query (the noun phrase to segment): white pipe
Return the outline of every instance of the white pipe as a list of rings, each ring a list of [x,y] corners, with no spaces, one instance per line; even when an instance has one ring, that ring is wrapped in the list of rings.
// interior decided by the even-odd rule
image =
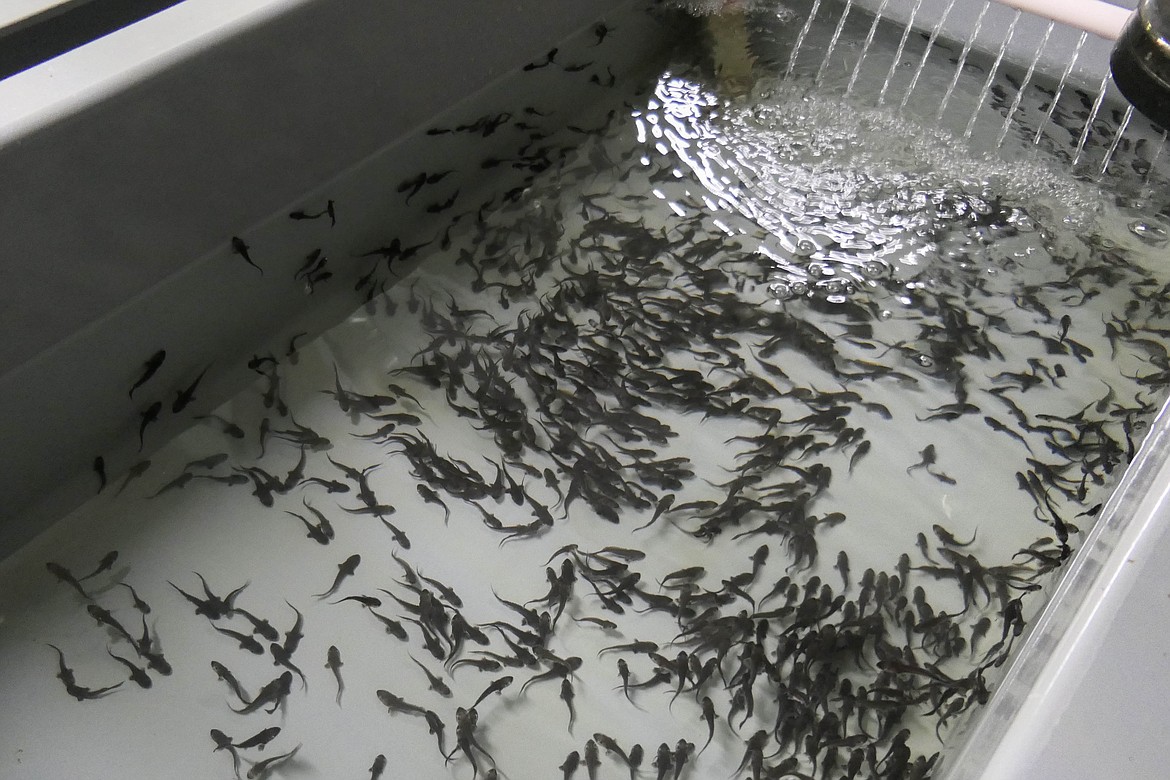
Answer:
[[[1131,11],[1100,0],[995,0],[1001,4],[1084,30],[1108,40],[1117,40],[1131,15]]]

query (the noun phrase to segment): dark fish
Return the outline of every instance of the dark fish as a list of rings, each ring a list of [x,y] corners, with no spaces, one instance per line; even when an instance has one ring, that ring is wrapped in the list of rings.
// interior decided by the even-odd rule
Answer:
[[[144,474],[149,468],[151,464],[151,460],[143,460],[134,465],[127,473],[121,484],[115,493],[115,497],[123,492],[130,482]]]
[[[302,632],[304,621],[303,615],[294,607],[286,601],[289,607],[292,608],[296,616],[293,627],[285,634],[283,645],[285,651],[290,655],[295,652],[303,636]]]
[[[47,644],[58,654],[59,670],[57,677],[67,686],[73,685],[76,681],[74,671],[66,665],[63,653],[58,647],[52,644]]]
[[[184,591],[173,583],[167,582],[186,599],[196,607],[195,614],[207,616],[211,621],[234,615],[234,599],[247,587],[247,583],[222,598],[211,592],[204,578],[199,573],[195,574],[201,581],[206,597],[201,599]]]
[[[248,772],[246,776],[249,780],[260,780],[268,776],[271,771],[280,764],[289,760],[296,754],[300,747],[299,743],[294,749],[286,753],[254,764]]]
[[[446,201],[434,203],[427,206],[426,211],[432,214],[438,214],[450,210],[456,204],[459,194],[459,190],[456,190]]]
[[[94,458],[93,465],[93,469],[99,480],[99,484],[98,491],[99,493],[107,487],[107,476],[106,474],[104,458],[99,455]]]
[[[162,404],[159,400],[152,404],[140,415],[141,419],[139,430],[140,442],[139,453],[144,447],[144,434],[147,427],[159,419],[159,415],[162,409]]]
[[[334,534],[332,526],[321,514],[317,514],[321,522],[314,524],[303,516],[295,512],[289,510],[285,510],[286,513],[296,518],[302,522],[307,532],[307,537],[322,545],[328,545],[330,541],[334,538]],[[311,511],[317,512],[310,507]]]
[[[659,499],[656,505],[655,510],[650,520],[644,525],[634,529],[635,531],[644,529],[654,524],[665,512],[669,511],[676,498],[674,494],[669,494]]]
[[[240,238],[233,236],[231,242],[232,251],[242,257],[246,262],[257,270],[263,275],[263,271],[251,258],[249,252],[250,247]]]
[[[370,780],[379,780],[381,777],[387,765],[387,760],[385,754],[378,754],[370,768],[371,775]]]
[[[566,676],[562,681],[560,697],[566,704],[569,713],[568,730],[571,734],[575,720],[575,711],[573,703],[574,697],[574,691],[570,679]]]
[[[281,731],[280,727],[274,726],[263,730],[242,742],[233,744],[235,748],[242,749],[256,748],[258,750],[263,750],[267,744],[277,737]]]
[[[600,758],[598,745],[592,738],[586,741],[583,760],[589,780],[596,780],[597,774],[597,770],[600,765]]]
[[[846,551],[842,550],[838,556],[836,567],[841,575],[843,582],[843,590],[847,591],[850,587],[850,573],[849,560]]]
[[[405,629],[400,622],[375,612],[370,608],[370,613],[383,624],[386,633],[391,634],[402,641],[408,641],[409,637]]]
[[[673,765],[673,754],[668,744],[664,742],[659,745],[657,752],[656,757],[652,765],[656,767],[657,771],[656,780],[663,780]]]
[[[440,498],[437,493],[426,485],[420,483],[416,487],[419,494],[426,503],[431,503],[436,504],[442,508],[445,514],[444,519],[445,524],[449,524],[450,511],[446,504]]]
[[[166,350],[159,350],[150,357],[144,364],[142,373],[139,379],[134,383],[129,392],[129,395],[132,399],[134,391],[151,379],[162,365],[166,357]]]
[[[398,696],[384,689],[380,689],[376,691],[376,696],[390,712],[400,712],[408,714],[413,714],[425,717],[427,712],[425,708],[410,703]]]
[[[107,648],[107,653],[114,659],[126,667],[129,671],[129,679],[145,689],[152,687],[152,680],[144,669],[140,668],[130,661],[115,654]]]
[[[347,601],[354,601],[368,608],[378,607],[382,605],[382,601],[375,597],[364,595],[345,596],[344,598],[329,603],[334,604],[338,604]]]
[[[701,717],[707,723],[708,729],[708,738],[704,745],[699,751],[699,755],[708,747],[713,738],[715,726],[714,724],[717,716],[714,710],[714,706],[710,697],[704,696],[701,702]]]
[[[111,551],[104,556],[99,562],[95,570],[86,576],[81,577],[79,581],[84,581],[94,577],[110,569],[114,564],[118,557],[118,551]]]
[[[301,678],[303,688],[307,691],[307,679],[304,673],[291,660],[292,653],[286,650],[283,645],[274,642],[269,645],[269,649],[272,656],[274,665],[286,668],[294,672]]]
[[[642,763],[644,756],[644,750],[640,744],[634,744],[631,748],[628,754],[627,764],[630,771],[631,780],[634,780]]]
[[[272,708],[266,711],[270,714],[274,713],[291,690],[293,675],[291,671],[285,671],[277,678],[266,684],[258,693],[255,698],[248,702],[244,708],[240,709],[231,708],[238,714],[250,714],[271,703]]]
[[[218,424],[219,429],[225,434],[233,438],[240,439],[245,438],[245,432],[238,425],[219,416],[214,414],[196,416],[194,419],[199,421],[206,420],[210,420]]]
[[[907,474],[918,468],[928,468],[936,462],[936,450],[934,444],[929,444],[920,453],[921,460],[917,463],[907,468]]]
[[[240,699],[241,703],[246,703],[252,699],[243,688],[237,679],[222,663],[215,661],[211,661],[210,664],[218,679],[224,682],[235,695]]]
[[[201,372],[189,386],[177,392],[175,399],[172,405],[172,412],[177,414],[183,411],[194,399],[194,392],[211,366],[208,366]]]
[[[450,697],[453,695],[448,685],[439,677],[430,671],[420,662],[408,655],[411,659],[424,673],[428,679],[430,689],[445,697]]]
[[[494,693],[499,693],[512,684],[515,679],[511,676],[503,676],[490,683],[484,690],[471,706],[468,710],[475,710],[477,706],[489,696]]]
[[[563,773],[563,780],[569,780],[575,773],[579,767],[580,763],[580,755],[578,751],[572,751],[566,758],[564,762],[558,767]]]
[[[580,623],[590,623],[607,630],[617,630],[617,624],[612,621],[598,617],[586,616],[587,617],[573,618],[574,621]]]
[[[252,635],[248,635],[218,626],[213,624],[212,628],[218,632],[237,641],[240,649],[246,650],[256,655],[262,655],[264,651],[262,646]]]
[[[234,613],[242,616],[252,624],[253,628],[253,633],[261,636],[271,642],[276,642],[279,638],[279,632],[272,625],[269,620],[259,618],[242,608],[234,607]]]
[[[232,743],[232,739],[223,732],[216,729],[210,729],[210,735],[216,746],[213,751],[227,750],[231,756],[233,761],[233,770],[236,777],[239,778],[240,758],[237,751]]]
[[[871,442],[868,440],[864,440],[858,444],[850,458],[848,469],[850,474],[852,473],[858,461],[869,452],[871,448]]]
[[[673,780],[679,780],[685,766],[692,754],[695,746],[684,739],[680,739],[677,743],[673,755]]]
[[[133,602],[134,608],[144,615],[151,613],[151,607],[139,597],[134,588],[127,583],[123,582],[117,583],[130,591]]]
[[[555,57],[558,51],[558,48],[553,48],[548,52],[544,61],[542,62],[532,62],[523,66],[522,70],[526,72],[546,67],[555,62]]]
[[[337,685],[336,703],[340,707],[342,695],[344,690],[344,683],[341,675],[340,670],[343,665],[339,650],[335,645],[331,645],[328,650],[325,668],[330,670],[334,675]]]
[[[135,649],[139,656],[147,661],[147,666],[165,676],[169,676],[173,671],[171,666],[161,652],[156,649],[156,641],[152,637],[146,622],[145,613],[141,616],[142,624],[142,635],[134,644]]]
[[[65,567],[53,562],[46,562],[46,569],[59,581],[69,585],[75,589],[84,599],[89,600],[91,598],[81,585],[79,580]]]
[[[333,595],[341,585],[342,581],[353,574],[356,570],[361,561],[360,555],[354,554],[338,565],[338,572],[332,585],[329,590],[321,594],[315,594],[315,598],[322,599],[327,598]]]
[[[106,626],[112,629],[120,636],[124,638],[132,645],[136,644],[134,639],[126,630],[112,615],[109,611],[95,604],[90,603],[86,608],[89,613],[98,623]]]

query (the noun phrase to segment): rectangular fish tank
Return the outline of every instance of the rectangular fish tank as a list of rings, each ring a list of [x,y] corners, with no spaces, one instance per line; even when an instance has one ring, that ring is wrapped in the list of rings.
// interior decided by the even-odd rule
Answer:
[[[1170,224],[1164,131],[1127,107],[1107,77],[1108,44],[1092,35],[988,3],[790,1],[710,16],[709,8],[617,1],[402,4],[191,0],[0,83],[5,289],[0,405],[5,416],[0,527],[0,772],[4,777],[443,778],[509,777],[999,778],[1056,674],[1134,550],[1163,526]]]

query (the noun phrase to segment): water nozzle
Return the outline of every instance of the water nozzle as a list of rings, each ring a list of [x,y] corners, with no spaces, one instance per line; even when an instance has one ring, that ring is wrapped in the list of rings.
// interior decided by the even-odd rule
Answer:
[[[1111,58],[1111,69],[1115,83],[1124,96],[1140,112],[1164,128],[1170,128],[1170,0],[1142,0],[1124,28],[1113,50]]]

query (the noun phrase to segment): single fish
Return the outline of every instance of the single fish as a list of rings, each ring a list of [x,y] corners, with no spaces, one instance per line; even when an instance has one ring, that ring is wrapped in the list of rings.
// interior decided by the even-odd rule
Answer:
[[[271,643],[269,647],[273,660],[274,665],[286,668],[294,672],[301,678],[303,687],[307,692],[307,679],[304,673],[291,660],[291,653],[285,649],[283,645],[276,643]]]
[[[115,654],[107,648],[107,653],[114,659],[126,667],[129,672],[129,679],[137,684],[142,688],[147,689],[152,687],[152,680],[144,669],[140,668],[130,661]]]
[[[211,366],[209,365],[201,372],[189,386],[178,391],[172,405],[172,413],[178,414],[184,410],[188,405],[194,401],[194,392]]]
[[[562,681],[560,697],[566,704],[569,713],[568,730],[571,734],[575,721],[575,711],[573,702],[575,694],[570,679],[566,676]]]
[[[121,582],[117,584],[129,589],[131,595],[134,607],[137,610],[144,615],[151,613],[151,607],[139,597],[134,588],[127,583]]]
[[[273,726],[263,730],[242,742],[233,744],[235,748],[242,749],[256,748],[258,750],[264,750],[265,746],[279,735],[281,731],[281,727]]]
[[[130,468],[118,489],[115,493],[115,496],[120,495],[133,480],[143,475],[148,470],[151,465],[151,461],[147,459],[139,462]]]
[[[566,758],[564,762],[558,767],[563,773],[563,780],[570,780],[577,770],[580,764],[580,755],[578,751],[572,751]]]
[[[586,741],[584,753],[583,762],[585,766],[589,780],[596,780],[597,770],[600,765],[600,760],[598,744],[595,740],[590,739]]]
[[[715,720],[717,716],[715,712],[713,703],[710,697],[704,696],[701,702],[701,717],[707,723],[708,729],[708,738],[703,747],[699,751],[699,755],[708,747],[713,738],[715,727]]]
[[[341,700],[344,689],[344,682],[342,678],[340,670],[343,665],[339,650],[335,645],[331,645],[327,652],[327,660],[325,668],[330,670],[334,676],[337,686],[336,702],[339,707],[341,704]]]
[[[321,594],[315,594],[316,598],[321,599],[328,598],[334,594],[346,578],[354,574],[361,561],[360,554],[354,554],[338,565],[338,572],[332,585],[327,591]]]
[[[286,753],[254,764],[248,772],[246,776],[248,780],[260,780],[266,777],[276,766],[290,760],[298,751],[302,745],[298,744],[294,749]]]
[[[220,633],[233,639],[238,643],[240,649],[250,652],[255,655],[263,655],[264,651],[263,646],[250,634],[244,634],[212,624],[213,629]]]
[[[242,257],[246,262],[257,270],[263,275],[263,270],[251,258],[249,252],[250,248],[241,238],[233,236],[231,242],[232,251]]]
[[[86,576],[81,577],[79,581],[84,581],[92,578],[112,568],[118,557],[118,551],[111,551],[104,556],[99,562],[95,570]]]
[[[139,415],[141,420],[139,430],[140,442],[139,453],[144,449],[144,435],[147,427],[158,420],[162,409],[162,404],[159,400],[152,404],[144,411]]]
[[[503,676],[490,683],[470,707],[469,710],[475,710],[477,706],[489,696],[494,693],[499,693],[512,684],[515,679],[511,676]]]
[[[379,780],[384,772],[387,765],[387,760],[385,754],[379,754],[375,759],[369,770],[371,774],[370,780]]]
[[[155,353],[144,363],[142,373],[139,378],[130,389],[129,396],[132,398],[135,391],[152,378],[162,365],[166,357],[166,350],[160,350]]]
[[[430,689],[445,697],[450,697],[453,695],[448,685],[439,677],[431,672],[421,663],[408,654],[411,659],[424,673],[428,679]]]
[[[66,691],[72,696],[79,701],[91,700],[103,697],[110,692],[121,687],[123,683],[120,682],[115,685],[94,689],[74,684],[66,684]]]
[[[210,729],[210,735],[216,746],[212,751],[227,750],[231,756],[233,761],[233,770],[236,777],[239,778],[240,757],[232,743],[232,739],[223,732],[216,729]]]
[[[280,637],[279,633],[269,620],[259,618],[242,608],[234,607],[234,613],[242,616],[252,624],[253,628],[253,633],[262,637],[271,642],[278,641]]]
[[[656,780],[663,780],[673,765],[673,754],[668,744],[664,742],[658,748],[656,756],[652,764],[657,770]]]
[[[125,639],[132,645],[136,644],[134,639],[126,630],[112,615],[109,611],[95,604],[90,603],[86,608],[90,615],[100,624],[107,626],[112,629],[120,636]]]
[[[390,712],[399,712],[417,715],[425,717],[427,712],[425,708],[410,703],[398,696],[384,689],[380,689],[376,691],[376,696]]]
[[[211,669],[216,673],[218,679],[224,682],[242,703],[247,704],[252,698],[247,693],[237,679],[222,663],[215,661],[210,661]]]
[[[438,505],[443,509],[445,514],[444,519],[445,524],[449,524],[450,513],[449,509],[436,492],[426,485],[421,483],[416,486],[418,492],[426,503],[432,503]]]
[[[93,469],[99,480],[99,484],[98,493],[102,492],[107,487],[107,478],[104,459],[101,455],[94,457],[93,465]]]
[[[85,591],[80,582],[68,569],[61,565],[54,562],[47,562],[45,565],[47,570],[59,581],[72,587],[86,600],[91,600],[89,594]]]
[[[644,755],[644,750],[640,744],[636,744],[631,747],[628,756],[627,765],[630,771],[631,780],[635,780],[637,774],[643,761]]]

